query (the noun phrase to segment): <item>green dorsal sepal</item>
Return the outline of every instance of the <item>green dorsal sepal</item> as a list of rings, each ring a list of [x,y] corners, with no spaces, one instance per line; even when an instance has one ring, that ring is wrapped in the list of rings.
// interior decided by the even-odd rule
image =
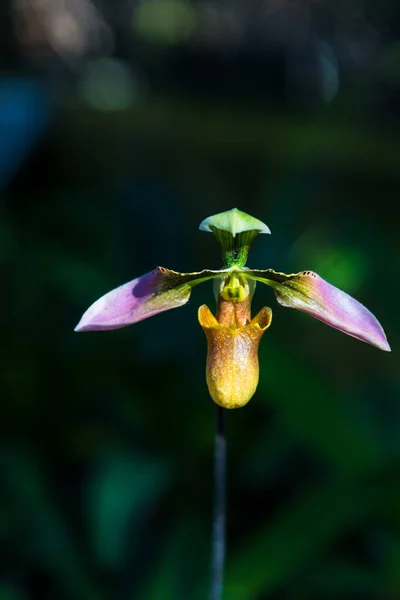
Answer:
[[[261,221],[235,208],[231,210],[217,214],[207,218],[200,224],[200,230],[212,232],[220,245],[222,252],[222,256],[225,266],[230,267],[236,265],[242,267],[246,264],[249,249],[256,236],[261,233],[270,233],[269,228]]]

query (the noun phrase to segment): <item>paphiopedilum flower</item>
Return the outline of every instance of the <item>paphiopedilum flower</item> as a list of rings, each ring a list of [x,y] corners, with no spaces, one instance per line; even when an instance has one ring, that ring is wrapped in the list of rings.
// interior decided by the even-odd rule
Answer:
[[[206,218],[200,225],[201,230],[213,232],[221,246],[224,265],[220,270],[206,270],[190,273],[181,273],[160,267],[109,292],[93,303],[84,314],[75,331],[113,330],[127,326],[167,310],[179,307],[188,302],[193,287],[203,282],[213,279],[217,304],[215,317],[206,305],[199,307],[198,320],[206,335],[208,343],[206,377],[210,395],[217,404],[225,408],[235,408],[243,406],[248,402],[256,390],[259,376],[258,349],[261,338],[271,323],[272,313],[270,308],[264,307],[255,317],[251,319],[251,301],[257,282],[265,283],[273,289],[279,304],[302,311],[347,334],[385,351],[391,351],[381,324],[367,308],[346,293],[330,284],[312,271],[304,271],[294,274],[285,274],[271,270],[254,270],[246,267],[248,251],[257,234],[271,232],[264,223],[236,209]]]

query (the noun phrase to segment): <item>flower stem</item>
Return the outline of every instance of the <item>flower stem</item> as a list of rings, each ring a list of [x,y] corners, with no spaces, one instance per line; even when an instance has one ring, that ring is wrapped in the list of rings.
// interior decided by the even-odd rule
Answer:
[[[214,507],[212,537],[212,563],[211,586],[211,600],[221,600],[223,588],[223,579],[225,555],[226,534],[225,529],[226,514],[225,499],[226,469],[226,443],[223,429],[224,421],[223,408],[217,405],[216,422],[215,453],[214,462]]]

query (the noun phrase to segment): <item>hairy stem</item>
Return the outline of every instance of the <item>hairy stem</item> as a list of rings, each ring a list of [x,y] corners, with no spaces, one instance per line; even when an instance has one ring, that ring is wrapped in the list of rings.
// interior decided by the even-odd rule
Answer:
[[[217,405],[217,416],[215,446],[214,471],[214,508],[212,538],[212,565],[211,588],[211,600],[221,600],[223,589],[223,579],[225,555],[226,536],[225,527],[226,516],[225,512],[226,508],[225,503],[226,465],[226,442],[224,437],[223,424],[223,416],[224,409]]]

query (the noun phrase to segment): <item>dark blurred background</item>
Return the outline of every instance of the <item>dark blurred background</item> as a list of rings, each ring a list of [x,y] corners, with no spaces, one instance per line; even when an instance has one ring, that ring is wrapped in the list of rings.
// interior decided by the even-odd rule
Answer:
[[[398,352],[400,137],[400,3],[394,0],[4,0],[0,4],[0,260],[2,277],[1,390],[0,600],[202,600],[208,597],[215,408],[208,394],[204,377],[206,340],[197,322],[197,307],[204,302],[215,309],[211,283],[195,289],[188,305],[119,331],[77,334],[72,331],[86,308],[103,293],[160,265],[180,271],[219,267],[219,250],[213,237],[197,230],[202,218],[235,206],[268,223],[273,233],[255,241],[248,266],[293,272],[310,268],[364,302],[382,322],[394,351],[390,355],[335,331],[303,314],[280,307],[269,288],[258,285],[253,310],[269,304],[275,318],[260,347],[260,387],[248,407],[225,415],[228,444],[228,540],[225,600],[400,599],[400,421]]]

